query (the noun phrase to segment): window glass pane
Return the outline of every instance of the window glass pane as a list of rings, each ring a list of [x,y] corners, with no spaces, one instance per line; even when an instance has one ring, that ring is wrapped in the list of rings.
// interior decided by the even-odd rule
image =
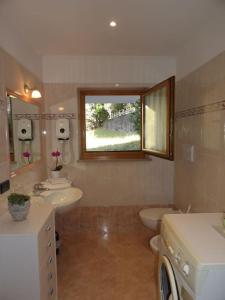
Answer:
[[[85,115],[86,137],[86,151],[134,151],[141,150],[141,104],[139,95],[126,95],[126,96],[115,95],[99,96],[95,95],[93,96],[85,96]]]
[[[149,149],[155,151],[162,152],[166,153],[167,149],[167,90],[166,85],[160,89],[158,89],[150,94],[145,96],[145,102],[144,100],[145,108],[145,120],[144,125],[145,135],[144,148]]]

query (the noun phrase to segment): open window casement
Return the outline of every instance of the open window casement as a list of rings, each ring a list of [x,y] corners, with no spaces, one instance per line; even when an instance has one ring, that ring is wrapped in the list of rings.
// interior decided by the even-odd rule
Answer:
[[[151,155],[158,156],[166,159],[173,160],[173,133],[174,103],[174,99],[175,77],[172,77],[154,86],[143,94],[142,97],[142,150],[147,153]]]
[[[149,159],[149,155],[159,156],[166,159],[173,160],[173,120],[174,98],[174,86],[175,78],[171,77],[148,90],[146,88],[128,89],[79,89],[80,101],[80,159],[97,159],[101,160],[112,159]],[[117,108],[116,113],[111,109],[121,105],[123,109]],[[98,122],[102,116],[104,116],[102,123]],[[122,115],[124,117],[119,119]]]

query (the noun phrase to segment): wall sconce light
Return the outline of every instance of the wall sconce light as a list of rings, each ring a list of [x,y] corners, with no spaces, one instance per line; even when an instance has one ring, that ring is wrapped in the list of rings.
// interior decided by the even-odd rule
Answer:
[[[24,86],[24,91],[27,96],[31,91],[31,98],[36,99],[41,98],[42,96],[40,91],[36,89],[31,89],[26,83]]]

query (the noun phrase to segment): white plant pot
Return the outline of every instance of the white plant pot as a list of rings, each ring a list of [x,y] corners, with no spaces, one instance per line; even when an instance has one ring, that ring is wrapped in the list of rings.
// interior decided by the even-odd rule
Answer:
[[[51,171],[51,177],[54,178],[60,178],[60,176],[61,172],[59,171]]]
[[[8,201],[8,208],[9,212],[12,217],[14,221],[22,221],[26,219],[29,212],[30,206],[30,200],[27,201],[23,204],[25,205],[11,204]]]

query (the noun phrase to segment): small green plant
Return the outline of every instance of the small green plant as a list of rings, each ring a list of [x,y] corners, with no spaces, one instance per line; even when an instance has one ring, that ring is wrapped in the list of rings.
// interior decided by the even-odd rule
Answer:
[[[13,193],[8,196],[8,200],[9,204],[14,205],[19,205],[23,206],[25,203],[26,202],[30,200],[30,196],[22,194]]]

